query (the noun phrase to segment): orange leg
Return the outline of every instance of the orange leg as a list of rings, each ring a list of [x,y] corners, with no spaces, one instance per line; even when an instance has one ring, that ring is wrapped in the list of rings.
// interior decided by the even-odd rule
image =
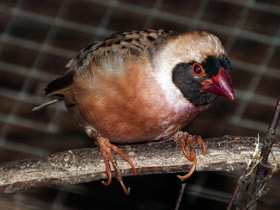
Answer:
[[[126,187],[122,179],[121,173],[117,165],[116,158],[112,155],[111,150],[112,150],[116,153],[121,156],[123,160],[129,163],[133,171],[134,175],[136,175],[137,174],[136,169],[134,165],[127,155],[121,151],[118,147],[110,143],[108,138],[97,136],[97,142],[100,148],[100,151],[104,159],[105,164],[106,168],[106,173],[108,177],[108,178],[107,182],[103,181],[101,183],[107,186],[111,184],[112,178],[111,168],[110,164],[112,165],[115,171],[117,180],[121,185],[126,195],[129,195],[130,190],[131,189]]]
[[[110,143],[109,139],[105,137],[103,137],[91,128],[85,128],[85,132],[87,133],[89,137],[96,139],[98,144],[100,148],[100,153],[102,154],[104,161],[106,169],[106,173],[108,177],[108,181],[102,181],[102,183],[106,186],[110,185],[112,180],[112,174],[111,165],[112,165],[115,171],[117,180],[121,185],[126,195],[129,195],[130,189],[126,187],[122,179],[121,173],[117,165],[116,159],[115,158],[111,152],[112,149],[115,153],[116,153],[121,156],[123,160],[129,163],[133,171],[134,175],[136,175],[137,174],[136,169],[134,165],[128,156],[124,153],[116,146]]]
[[[178,131],[174,136],[174,141],[180,142],[179,143],[184,154],[189,161],[193,162],[192,168],[191,169],[185,176],[177,175],[178,178],[182,180],[188,179],[193,173],[195,171],[197,164],[196,151],[195,153],[194,145],[195,141],[199,146],[202,146],[203,150],[203,154],[206,155],[206,148],[202,138],[199,136],[193,136],[186,132]],[[188,148],[189,150],[189,155],[185,148],[185,141],[187,141]]]

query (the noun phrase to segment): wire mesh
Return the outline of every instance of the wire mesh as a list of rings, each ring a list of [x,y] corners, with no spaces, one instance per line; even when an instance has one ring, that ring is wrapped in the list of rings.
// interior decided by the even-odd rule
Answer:
[[[280,42],[280,5],[278,1],[254,0],[224,0],[216,1],[208,0],[192,1],[178,0],[174,1],[168,0],[141,1],[125,0],[63,0],[59,1],[47,0],[42,1],[30,0],[7,1],[3,0],[0,3],[0,97],[1,101],[0,110],[0,141],[2,162],[69,149],[93,145],[75,122],[67,113],[63,105],[54,106],[39,113],[31,113],[32,107],[49,100],[43,96],[43,90],[47,83],[65,72],[64,67],[68,60],[75,56],[78,51],[94,41],[114,32],[145,28],[164,28],[179,31],[205,30],[213,33],[220,37],[231,59],[233,71],[233,81],[237,99],[233,104],[223,100],[216,102],[209,111],[202,113],[188,128],[189,132],[199,134],[203,136],[240,135],[251,135],[264,134],[271,119],[276,100],[279,94],[280,74],[279,50]],[[97,194],[88,189],[89,186],[82,185],[78,187],[63,186],[59,188],[50,188],[50,203],[42,198],[45,194],[40,191],[40,199],[31,193],[23,193],[8,197],[20,203],[24,203],[26,199],[37,200],[42,209],[48,207],[52,209],[81,209],[68,201],[74,196],[78,194],[86,200],[91,198],[87,193]],[[219,196],[222,192],[216,193],[214,189],[203,189],[203,197],[198,186],[205,185],[210,179],[205,175],[204,181],[194,181],[194,186],[187,195],[194,194],[219,203],[225,203],[228,197]],[[149,203],[160,209],[166,209],[160,200],[156,203]],[[198,198],[188,201],[193,204],[198,203]],[[213,130],[213,120],[216,125]]]

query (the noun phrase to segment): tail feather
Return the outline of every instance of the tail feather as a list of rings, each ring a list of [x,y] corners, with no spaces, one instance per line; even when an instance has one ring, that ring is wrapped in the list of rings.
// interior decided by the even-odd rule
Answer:
[[[66,74],[61,77],[58,78],[49,83],[45,89],[45,94],[48,96],[55,96],[59,97],[55,99],[42,104],[33,108],[32,111],[38,111],[46,107],[56,103],[63,100],[65,95],[74,94],[72,93],[72,89],[73,77],[75,72],[73,70],[69,70]]]
[[[40,105],[33,108],[32,111],[38,111],[43,109],[48,106],[56,103],[64,99],[62,98],[58,99],[55,99],[51,101],[46,102]]]

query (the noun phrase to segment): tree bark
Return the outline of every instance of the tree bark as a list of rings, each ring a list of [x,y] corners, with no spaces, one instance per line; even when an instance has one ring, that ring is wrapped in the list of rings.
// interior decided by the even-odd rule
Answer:
[[[16,161],[4,164],[0,166],[0,193],[11,193],[32,187],[59,184],[74,184],[88,182],[107,178],[105,171],[105,166],[102,158],[97,148],[86,148],[84,149],[70,150],[41,157],[37,157],[30,159]],[[207,155],[203,156],[201,148],[196,147],[198,164],[196,171],[229,171],[243,170],[246,163],[251,159],[255,149],[257,138],[250,137],[225,136],[221,138],[212,138],[204,139],[207,149]],[[141,175],[148,174],[170,173],[187,172],[190,168],[193,162],[189,162],[184,156],[179,145],[173,141],[165,141],[146,144],[126,145],[122,145],[118,147],[129,156],[137,169],[137,173]],[[129,176],[133,175],[132,171],[128,163],[124,162],[120,157],[116,156],[117,162],[123,176]],[[276,160],[280,165],[280,144],[277,140],[272,149]],[[267,167],[273,168],[275,161],[269,156]]]

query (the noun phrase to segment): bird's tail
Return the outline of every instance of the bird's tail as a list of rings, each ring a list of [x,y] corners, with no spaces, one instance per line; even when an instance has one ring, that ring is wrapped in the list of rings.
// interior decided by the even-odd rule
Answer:
[[[58,98],[60,99],[55,99],[51,101],[46,102],[40,105],[33,108],[32,111],[38,111],[43,109],[48,106],[56,103],[64,99],[62,98]]]

